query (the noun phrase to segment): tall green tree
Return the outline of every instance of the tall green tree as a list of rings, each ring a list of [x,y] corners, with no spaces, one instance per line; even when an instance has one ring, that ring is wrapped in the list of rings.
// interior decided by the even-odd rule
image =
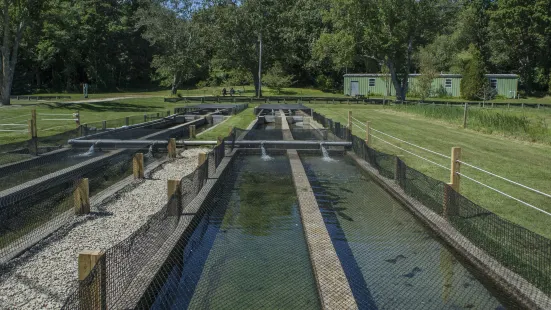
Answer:
[[[175,95],[179,86],[184,82],[191,79],[204,62],[204,52],[200,35],[199,26],[195,21],[193,17],[194,7],[194,1],[154,1],[150,5],[139,10],[136,14],[139,20],[137,26],[144,28],[143,37],[147,39],[152,45],[158,47],[159,53],[154,55],[152,65],[156,70],[156,75],[162,85],[171,86],[171,93]]]
[[[2,17],[1,29],[2,33],[2,44],[0,48],[2,62],[0,80],[1,89],[2,105],[10,105],[10,98],[16,66],[18,62],[19,48],[22,42],[24,33],[31,23],[38,21],[41,13],[47,1],[37,0],[3,0],[1,9]]]
[[[551,26],[551,0],[497,0],[496,9],[490,12],[490,21],[489,28],[491,35],[490,45],[492,51],[491,62],[503,72],[513,72],[519,74],[521,82],[526,90],[530,92],[538,88],[545,87],[545,79],[541,79],[543,85],[537,85],[538,70],[543,77],[551,64],[549,58]]]
[[[329,10],[325,16],[331,23],[331,36],[348,36],[354,44],[359,56],[365,61],[374,61],[381,66],[387,66],[393,85],[396,90],[396,100],[405,100],[408,89],[408,76],[414,66],[413,59],[414,53],[418,48],[427,44],[434,38],[439,24],[444,22],[442,13],[446,11],[442,4],[450,5],[452,1],[420,0],[331,0]]]
[[[489,82],[485,77],[485,67],[482,55],[480,51],[474,44],[471,44],[468,51],[469,57],[465,59],[465,65],[462,79],[460,85],[460,89],[462,97],[469,100],[475,100],[479,99],[481,90],[487,91]]]

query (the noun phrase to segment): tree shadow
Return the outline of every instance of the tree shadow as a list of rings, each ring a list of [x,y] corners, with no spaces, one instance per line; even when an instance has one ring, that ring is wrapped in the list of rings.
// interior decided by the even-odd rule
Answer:
[[[43,105],[53,109],[64,109],[73,111],[77,110],[82,111],[105,112],[148,112],[154,110],[159,109],[159,105],[144,105],[140,104],[124,103],[116,101],[106,101],[108,102],[86,103],[71,104],[63,103],[49,103]]]

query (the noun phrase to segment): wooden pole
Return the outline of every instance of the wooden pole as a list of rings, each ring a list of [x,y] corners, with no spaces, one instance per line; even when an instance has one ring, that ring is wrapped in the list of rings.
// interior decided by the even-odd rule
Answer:
[[[169,141],[168,146],[168,154],[169,158],[176,158],[176,140],[173,138],[172,137]]]
[[[90,214],[89,186],[89,178],[84,178],[77,181],[77,185],[74,192],[74,202],[75,214],[79,215]]]
[[[207,159],[207,154],[205,153],[199,153],[198,156],[198,166],[201,166]]]
[[[147,116],[148,115],[144,114],[144,122],[147,122]]]
[[[196,127],[195,125],[191,125],[189,126],[190,138],[196,138]]]
[[[102,122],[102,130],[105,131],[106,129],[106,122],[104,119]]]
[[[144,179],[144,157],[143,153],[136,153],[133,158],[133,174],[135,179]]]
[[[347,124],[350,131],[351,133],[352,131],[352,111],[349,110],[348,113],[348,124]]]
[[[460,175],[458,174],[460,171],[460,165],[459,161],[461,160],[461,148],[459,147],[452,147],[451,162],[450,186],[457,192],[459,192],[460,188]]]
[[[468,103],[465,103],[464,108],[463,126],[463,128],[467,128],[467,124],[468,110]]]
[[[129,126],[129,117],[125,117],[125,125],[128,126]]]
[[[368,122],[370,121],[366,122],[366,139],[365,141],[368,146],[370,142],[370,122]]]
[[[167,180],[167,189],[168,209],[167,211],[169,216],[175,216],[179,217],[181,213],[182,209],[181,200],[180,180]]]
[[[28,122],[28,127],[29,139],[28,143],[29,153],[34,155],[38,155],[38,148],[37,129],[36,114],[36,110],[33,109],[31,112],[31,118]]]
[[[105,252],[98,250],[93,251],[83,251],[79,253],[78,260],[78,279],[80,284],[79,291],[80,308],[85,309],[107,309],[106,286],[106,265],[104,257]],[[95,271],[93,279],[88,280],[87,279],[93,269]]]

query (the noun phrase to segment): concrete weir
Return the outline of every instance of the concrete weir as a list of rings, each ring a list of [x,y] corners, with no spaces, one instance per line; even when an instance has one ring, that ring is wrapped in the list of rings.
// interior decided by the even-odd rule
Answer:
[[[290,162],[294,182],[299,202],[300,213],[311,262],[317,286],[322,309],[356,309],[358,308],[340,261],[334,248],[312,189],[297,151],[295,150],[287,150],[288,157]],[[282,110],[280,110],[282,128],[284,140],[293,140],[292,133],[290,132],[288,123]]]

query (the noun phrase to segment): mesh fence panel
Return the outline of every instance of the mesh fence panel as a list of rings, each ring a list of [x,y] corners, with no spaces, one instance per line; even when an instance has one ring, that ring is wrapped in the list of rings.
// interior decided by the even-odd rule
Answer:
[[[86,309],[96,305],[101,301],[101,308],[125,309],[128,301],[121,298],[137,275],[173,232],[181,219],[182,208],[189,204],[197,195],[204,185],[208,177],[209,161],[208,159],[193,172],[180,180],[179,192],[171,197],[166,205],[149,218],[146,223],[124,240],[107,250],[102,258],[101,267],[96,266],[85,280],[79,281],[78,285],[66,300],[63,309]],[[105,280],[102,286],[104,299],[100,298],[96,292],[98,292],[97,270],[105,270],[104,275]]]
[[[435,213],[448,219],[449,223],[470,241],[490,255],[506,268],[517,273],[547,295],[551,295],[551,240],[504,219],[476,204],[453,190],[445,183],[430,177],[408,166],[395,156],[379,152],[371,148],[361,139],[354,136],[352,139],[354,152],[361,158],[368,162],[383,176],[393,180],[403,189],[406,194],[420,202]],[[314,113],[314,119],[334,132],[340,130],[338,124],[318,113]],[[444,204],[446,204],[446,214],[444,214]],[[449,193],[446,198],[445,191]]]

